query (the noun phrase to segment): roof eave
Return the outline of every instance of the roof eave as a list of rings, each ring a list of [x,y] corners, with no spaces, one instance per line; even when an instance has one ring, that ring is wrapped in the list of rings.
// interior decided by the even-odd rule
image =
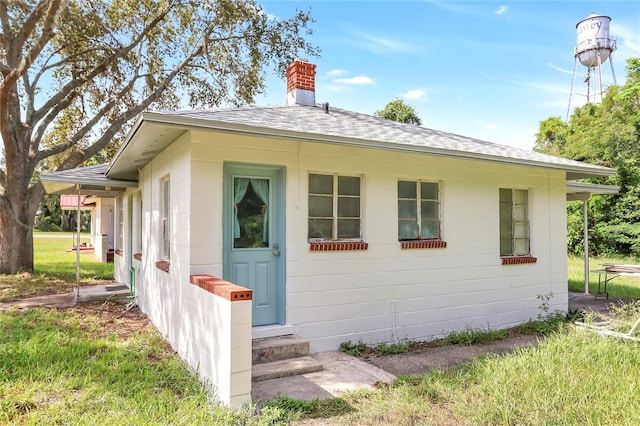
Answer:
[[[147,115],[153,114],[154,113],[142,112],[138,116],[129,132],[128,133],[124,141],[114,155],[109,164],[105,172],[105,175],[108,176],[110,171],[117,162],[121,155],[125,150],[131,142],[141,126]]]
[[[246,133],[266,137],[329,143],[347,146],[368,147],[396,151],[421,153],[453,158],[490,161],[499,163],[552,169],[566,171],[566,180],[611,176],[616,175],[616,170],[598,166],[577,166],[545,163],[538,161],[513,158],[477,153],[414,145],[405,145],[374,140],[352,138],[274,129],[207,119],[170,115],[159,113],[147,112],[139,117],[121,148],[119,149],[107,170],[107,176],[119,158],[121,154],[132,141],[134,136],[139,132],[145,123],[175,126],[186,130],[199,129],[216,130]]]
[[[112,196],[118,193],[123,192],[128,188],[138,188],[138,182],[110,179],[69,178],[43,173],[40,178],[46,192],[50,194],[58,194],[69,193],[74,194],[78,192],[78,185],[81,194],[93,195]]]
[[[616,185],[593,184],[582,182],[566,182],[566,188],[567,196],[566,194],[567,201],[576,201],[580,200],[585,201],[591,198],[592,195],[614,195],[619,193],[620,187]]]

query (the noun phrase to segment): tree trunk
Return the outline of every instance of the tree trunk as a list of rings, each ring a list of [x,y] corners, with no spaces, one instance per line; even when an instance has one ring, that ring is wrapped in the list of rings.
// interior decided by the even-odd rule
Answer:
[[[6,208],[0,208],[0,274],[13,274],[21,272],[33,272],[34,265],[33,260],[33,227],[25,225],[16,219],[10,210]]]
[[[45,193],[43,185],[39,182],[28,188],[24,185],[21,189],[18,184],[7,185],[5,194],[0,197],[0,274],[13,274],[21,272],[34,272],[34,260],[33,229],[36,212]],[[23,179],[11,179],[12,183],[17,182],[29,182],[28,176],[24,177],[15,172],[12,176],[19,176]],[[18,169],[19,172],[25,169]]]

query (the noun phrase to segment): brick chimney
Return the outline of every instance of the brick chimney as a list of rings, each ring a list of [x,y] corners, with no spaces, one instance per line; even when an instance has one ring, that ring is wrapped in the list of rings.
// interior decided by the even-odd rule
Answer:
[[[286,71],[287,83],[287,105],[294,105],[294,104],[310,106],[315,106],[315,71],[316,65],[309,63],[306,59],[296,58],[292,64],[288,66]]]

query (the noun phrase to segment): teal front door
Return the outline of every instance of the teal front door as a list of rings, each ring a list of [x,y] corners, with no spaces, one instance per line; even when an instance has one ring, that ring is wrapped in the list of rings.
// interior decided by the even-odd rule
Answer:
[[[223,245],[224,267],[223,276],[225,280],[249,288],[253,291],[253,325],[284,324],[284,175],[283,167],[237,164],[224,164],[224,210]]]

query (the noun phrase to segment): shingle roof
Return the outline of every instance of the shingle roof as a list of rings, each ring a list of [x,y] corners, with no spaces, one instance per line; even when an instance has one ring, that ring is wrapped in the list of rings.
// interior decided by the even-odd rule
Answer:
[[[319,105],[314,107],[294,105],[266,107],[248,107],[235,109],[172,111],[159,113],[169,118],[183,118],[196,121],[207,127],[217,127],[216,123],[226,123],[231,125],[246,126],[276,131],[294,132],[299,137],[307,135],[311,139],[342,138],[361,141],[361,146],[368,143],[382,144],[389,148],[435,151],[445,154],[488,159],[501,160],[516,160],[539,165],[576,167],[592,170],[598,174],[614,174],[613,170],[607,168],[518,148],[498,144],[429,128],[401,123],[377,117],[333,107],[329,107],[329,112],[325,114],[323,106]]]
[[[40,178],[48,193],[62,193],[67,192],[74,194],[77,192],[76,185],[81,185],[81,193],[94,195],[100,193],[122,192],[126,187],[136,187],[138,182],[107,178],[106,173],[109,163],[82,167],[55,172],[43,173]]]

